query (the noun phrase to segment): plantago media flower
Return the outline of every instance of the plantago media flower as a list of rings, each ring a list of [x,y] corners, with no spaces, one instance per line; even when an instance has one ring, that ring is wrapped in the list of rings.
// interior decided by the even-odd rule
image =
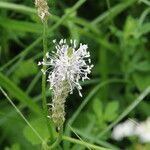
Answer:
[[[46,18],[47,20],[47,18],[50,14],[48,10],[49,8],[47,4],[47,1],[45,0],[35,0],[35,6],[37,7],[38,15],[43,22]]]
[[[72,94],[75,87],[78,91],[80,96],[82,96],[81,92],[80,91],[82,88],[79,82],[80,78],[83,81],[87,79],[89,79],[87,75],[91,73],[91,68],[92,70],[93,65],[91,65],[90,53],[87,51],[88,47],[86,44],[82,44],[81,42],[78,48],[75,40],[70,40],[70,44],[67,44],[65,39],[63,39],[57,44],[56,40],[53,41],[54,45],[55,43],[56,52],[53,51],[52,54],[47,53],[46,56],[47,60],[42,59],[44,60],[41,62],[39,62],[39,65],[45,65],[49,68],[44,72],[42,69],[43,74],[44,73],[48,72],[48,80],[50,84],[50,89],[52,89],[53,93],[52,112],[52,116],[53,121],[58,128],[58,129],[63,125],[65,118],[64,104],[69,93]]]

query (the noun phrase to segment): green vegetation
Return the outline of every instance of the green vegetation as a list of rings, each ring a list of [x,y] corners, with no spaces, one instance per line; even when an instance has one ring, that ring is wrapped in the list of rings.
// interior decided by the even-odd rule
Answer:
[[[64,0],[60,1],[48,0],[50,15],[47,23],[44,23],[44,34],[43,31],[43,25],[37,14],[33,1],[27,0],[0,0],[0,96],[0,150],[49,150],[50,146],[60,150],[84,150],[88,149],[97,150],[119,150],[123,149],[132,150],[150,150],[150,143],[140,143],[136,137],[126,138],[120,141],[115,141],[111,135],[113,127],[120,122],[131,118],[140,121],[146,120],[150,115],[150,50],[149,38],[150,30],[150,2],[146,0]],[[47,116],[48,111],[46,103],[51,103],[52,97],[49,88],[49,82],[45,84],[46,76],[42,76],[41,69],[37,64],[43,57],[43,53],[50,52],[55,49],[52,42],[54,39],[59,40],[63,38],[68,39],[75,39],[79,42],[87,44],[91,55],[91,59],[94,66],[89,81],[81,82],[83,98],[79,97],[76,89],[67,99],[65,110],[66,112],[66,120],[63,129],[63,133],[57,133],[54,128],[53,124]],[[71,47],[68,56],[72,55]]]

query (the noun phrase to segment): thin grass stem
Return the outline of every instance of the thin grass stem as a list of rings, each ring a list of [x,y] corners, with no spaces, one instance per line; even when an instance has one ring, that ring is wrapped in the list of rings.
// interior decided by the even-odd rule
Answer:
[[[9,61],[7,63],[1,67],[0,66],[0,71],[2,71],[14,62],[21,57],[25,57],[26,54],[31,50],[39,43],[41,42],[42,38],[43,37],[40,37],[36,40],[29,46],[17,55]]]
[[[0,89],[2,93],[3,93],[6,98],[11,104],[22,118],[32,130],[37,136],[41,141],[41,142],[45,142],[44,141],[43,139],[40,135],[33,127],[29,122],[24,116],[21,112],[16,106],[13,102],[9,97],[5,91],[3,90],[1,86],[0,85]]]
[[[77,137],[79,139],[83,142],[84,142],[82,138],[78,135],[74,129],[69,125],[69,127],[72,131]],[[91,148],[87,146],[88,149],[91,150]]]
[[[87,134],[79,129],[73,128],[74,131],[81,136],[91,142],[97,144],[101,145],[101,146],[115,150],[121,150],[119,148],[105,141],[99,140],[101,139],[96,138],[93,136],[90,135],[92,134]]]
[[[41,72],[39,72],[34,78],[30,84],[29,85],[26,91],[27,94],[31,94],[30,93],[34,87],[36,83],[37,83],[41,76]]]
[[[76,139],[66,136],[62,136],[62,139],[66,141],[68,141],[72,143],[81,145],[87,147],[87,146],[92,149],[97,150],[110,150],[112,149],[105,148],[92,144],[89,143],[84,141],[79,141],[81,140]]]

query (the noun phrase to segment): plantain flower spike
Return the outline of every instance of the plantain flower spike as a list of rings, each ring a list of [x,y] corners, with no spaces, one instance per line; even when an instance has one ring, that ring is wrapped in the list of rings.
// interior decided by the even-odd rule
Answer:
[[[43,62],[39,62],[39,65],[44,65],[48,66],[46,71],[41,70],[44,74],[48,72],[48,80],[47,80],[50,84],[50,89],[52,89],[52,93],[53,97],[52,96],[51,112],[51,116],[48,117],[52,118],[52,119],[58,130],[61,128],[65,120],[65,112],[64,108],[66,99],[67,99],[68,95],[73,93],[73,89],[76,88],[78,91],[80,96],[82,97],[82,95],[80,91],[82,88],[79,82],[80,78],[83,81],[87,79],[89,79],[87,75],[91,73],[91,68],[92,70],[93,65],[91,65],[90,53],[87,51],[88,47],[86,44],[84,44],[80,43],[79,47],[77,47],[76,42],[76,40],[70,40],[70,44],[67,44],[65,39],[61,39],[59,43],[56,42],[56,40],[52,40],[55,45],[56,52],[52,51],[52,54],[47,53],[46,56],[47,59],[42,61]]]
[[[37,8],[38,15],[42,21],[46,20],[47,18],[50,14],[48,10],[49,10],[49,8],[46,0],[35,0],[35,5]]]

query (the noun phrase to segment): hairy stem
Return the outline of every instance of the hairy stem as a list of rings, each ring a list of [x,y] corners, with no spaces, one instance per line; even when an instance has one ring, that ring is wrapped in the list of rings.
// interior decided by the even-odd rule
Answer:
[[[48,128],[51,140],[53,141],[54,137],[53,136],[53,132],[52,127],[50,121],[47,116],[48,116],[47,100],[46,99],[46,76],[44,73],[42,76],[42,100],[44,115],[45,116]],[[47,44],[47,30],[48,28],[47,21],[46,19],[43,23],[43,52],[44,60],[46,60]],[[43,65],[43,69],[44,71],[46,70],[46,66]]]

